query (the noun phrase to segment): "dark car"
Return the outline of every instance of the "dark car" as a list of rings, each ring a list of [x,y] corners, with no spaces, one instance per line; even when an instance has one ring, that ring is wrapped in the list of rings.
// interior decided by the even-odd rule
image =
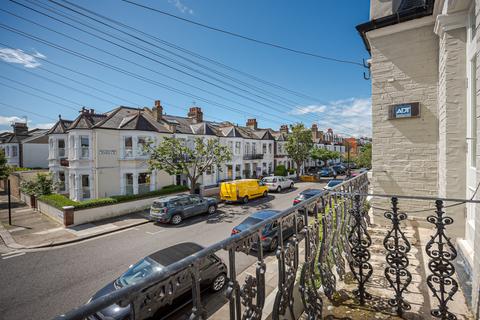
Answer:
[[[338,179],[333,179],[328,182],[328,184],[323,188],[326,190],[331,190],[336,186],[342,183],[343,181],[344,183],[344,180]]]
[[[335,165],[331,167],[333,168],[332,169],[336,171],[339,174],[344,174],[346,172],[347,168],[342,165]]]
[[[135,264],[129,267],[127,271],[118,278],[110,283],[93,295],[89,302],[97,299],[120,288],[133,284],[138,281],[159,271],[163,268],[203,249],[203,247],[195,243],[181,243],[156,252],[144,258]],[[222,291],[227,281],[227,268],[221,259],[214,254],[212,254],[201,267],[200,274],[202,292],[209,288],[214,292]],[[171,305],[159,302],[155,305],[155,300],[151,300],[151,314],[146,316],[158,319],[165,319],[191,301],[191,280],[189,279],[181,283],[177,283],[177,289]],[[87,318],[91,320],[105,319],[118,320],[133,319],[133,307],[131,304],[125,307],[114,304]]]
[[[193,193],[192,195],[179,195],[160,198],[154,201],[150,210],[150,219],[157,222],[170,223],[177,225],[181,223],[186,218],[205,213],[214,214],[216,211],[218,203],[215,198],[202,197]]]
[[[281,211],[275,210],[262,210],[254,213],[247,218],[243,221],[237,226],[232,229],[231,235],[234,235],[243,231],[254,225],[266,220],[279,213]],[[262,245],[263,249],[269,251],[273,251],[277,248],[278,244],[278,226],[277,222],[273,222],[264,226],[262,230]],[[284,225],[283,232],[282,234],[284,239],[285,240],[294,234],[294,230],[295,230],[293,225]],[[299,230],[303,227],[303,219],[299,219],[297,226]],[[256,248],[257,244],[254,244],[254,249]]]
[[[320,194],[324,192],[323,190],[319,189],[307,189],[303,191],[293,200],[293,205],[296,205],[303,201],[308,199],[312,197]],[[315,203],[312,203],[308,208],[308,213],[313,213],[313,208],[314,210]],[[304,210],[299,210],[299,212],[302,212]]]
[[[323,167],[319,172],[319,176],[322,177],[332,177],[337,175],[337,172],[331,167]]]

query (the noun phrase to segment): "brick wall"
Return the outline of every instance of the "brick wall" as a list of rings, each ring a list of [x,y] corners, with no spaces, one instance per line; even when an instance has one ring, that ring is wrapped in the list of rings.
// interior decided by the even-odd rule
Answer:
[[[372,186],[375,193],[410,195],[437,195],[437,159],[438,124],[437,99],[438,71],[438,37],[433,33],[433,24],[422,27],[378,37],[369,36],[372,58],[371,68],[372,76],[372,117],[373,131],[372,168],[373,175]],[[388,120],[389,105],[407,102],[420,102],[421,114],[419,118]],[[403,201],[401,209],[413,208],[422,210],[426,206],[425,202]],[[374,203],[374,205],[388,206],[388,203]]]

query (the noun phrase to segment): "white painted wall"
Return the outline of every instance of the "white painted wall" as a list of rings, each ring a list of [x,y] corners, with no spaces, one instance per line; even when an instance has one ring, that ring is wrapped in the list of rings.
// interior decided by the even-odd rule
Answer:
[[[48,144],[30,143],[24,143],[23,146],[23,166],[29,168],[48,168],[48,159],[49,149]]]

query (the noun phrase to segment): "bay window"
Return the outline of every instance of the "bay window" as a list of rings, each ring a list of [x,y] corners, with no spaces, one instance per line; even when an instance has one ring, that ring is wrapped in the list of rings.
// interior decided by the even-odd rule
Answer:
[[[129,137],[124,137],[124,157],[132,157],[133,155],[133,140],[131,136],[127,136]]]
[[[90,148],[89,137],[87,136],[80,136],[81,152],[81,158],[86,159],[90,158],[89,157],[89,146]]]

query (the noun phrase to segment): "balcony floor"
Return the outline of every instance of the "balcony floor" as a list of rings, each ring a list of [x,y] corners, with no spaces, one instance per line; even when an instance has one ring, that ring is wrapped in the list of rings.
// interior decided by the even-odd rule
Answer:
[[[368,230],[372,240],[372,244],[370,248],[371,257],[370,262],[373,268],[373,274],[366,286],[368,291],[372,296],[372,300],[366,302],[365,306],[361,306],[353,298],[352,292],[356,287],[352,273],[347,274],[345,281],[337,281],[337,294],[333,303],[323,296],[324,306],[324,319],[357,319],[361,320],[378,319],[434,319],[430,314],[431,309],[436,307],[437,303],[426,283],[428,268],[428,257],[425,252],[425,246],[433,234],[433,230],[411,224],[402,229],[409,240],[412,247],[408,255],[410,263],[408,269],[412,275],[412,281],[404,294],[405,300],[410,303],[412,309],[404,313],[402,317],[396,315],[395,311],[388,305],[388,299],[393,297],[394,293],[384,275],[384,270],[387,265],[385,258],[387,252],[383,246],[383,241],[387,228],[379,225],[374,225]],[[455,314],[459,320],[466,319],[474,319],[467,307],[464,294],[460,286],[454,297],[454,300],[448,303],[449,310]],[[455,279],[458,280],[455,274]]]

